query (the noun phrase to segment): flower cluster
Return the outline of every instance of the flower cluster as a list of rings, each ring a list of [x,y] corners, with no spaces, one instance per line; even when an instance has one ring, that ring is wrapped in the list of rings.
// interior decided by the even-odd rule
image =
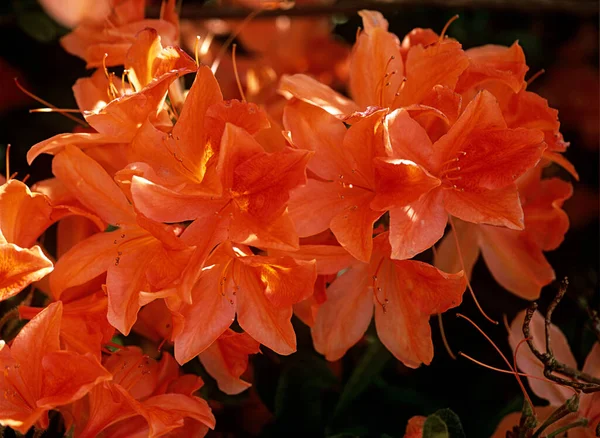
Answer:
[[[315,349],[329,360],[337,360],[362,339],[373,318],[380,340],[401,363],[414,369],[433,360],[430,317],[460,305],[472,267],[480,251],[497,281],[515,294],[534,300],[555,275],[542,253],[560,245],[569,222],[560,205],[571,195],[571,184],[558,179],[542,179],[543,167],[554,161],[577,176],[562,154],[567,146],[560,133],[557,114],[543,98],[527,90],[525,57],[520,46],[486,46],[464,51],[459,42],[428,29],[415,29],[400,42],[379,12],[362,11],[363,27],[349,56],[348,98],[308,74],[282,75],[279,82],[280,106],[247,101],[240,85],[241,100],[225,98],[216,77],[197,49],[194,58],[178,46],[179,24],[172,0],[164,3],[161,19],[145,19],[143,0],[120,0],[99,20],[85,20],[63,40],[64,47],[98,70],[72,87],[86,126],[33,145],[28,154],[29,163],[41,154],[51,154],[53,178],[29,187],[11,177],[0,187],[1,299],[9,299],[32,284],[48,296],[45,308],[20,306],[20,317],[30,320],[10,344],[1,344],[0,423],[24,433],[32,426],[47,428],[49,409],[59,410],[75,436],[203,436],[216,422],[207,403],[194,394],[203,383],[196,375],[184,375],[179,367],[197,357],[225,394],[237,394],[251,385],[242,378],[250,356],[265,347],[285,356],[297,350],[292,314],[311,327]],[[153,359],[138,347],[114,345],[133,331],[168,350]],[[56,252],[50,253],[36,241],[49,226],[57,222]],[[247,69],[240,82],[257,88],[254,69]],[[433,266],[424,261],[451,224],[451,230],[438,246]],[[183,90],[182,76],[194,76],[190,90]],[[123,66],[123,76],[108,71],[113,66]]]

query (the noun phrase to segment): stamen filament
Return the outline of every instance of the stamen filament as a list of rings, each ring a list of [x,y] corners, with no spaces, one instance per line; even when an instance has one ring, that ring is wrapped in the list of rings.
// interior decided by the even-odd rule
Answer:
[[[236,52],[237,44],[233,44],[232,47],[232,61],[234,73],[238,89],[243,102],[246,102],[246,97],[244,93],[243,89],[238,72],[238,70],[236,60]]]
[[[456,228],[454,224],[451,216],[449,216],[449,222],[451,226],[453,232],[459,258],[462,270],[465,272],[467,286],[476,305],[481,314],[489,321],[494,324],[498,326],[498,321],[496,321],[491,318],[484,312],[477,299],[470,283],[469,277],[467,274],[464,262]]]

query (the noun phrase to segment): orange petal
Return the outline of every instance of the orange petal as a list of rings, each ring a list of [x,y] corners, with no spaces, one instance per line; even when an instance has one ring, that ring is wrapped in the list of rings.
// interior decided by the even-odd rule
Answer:
[[[80,150],[72,146],[68,146],[60,154],[55,157],[52,164],[53,172],[78,199],[84,205],[96,213],[104,220],[109,223],[117,226],[134,222],[133,210],[126,197],[113,180],[100,165]]]
[[[523,214],[518,194],[515,190],[515,183],[503,188],[495,190],[490,190],[480,189],[476,191],[461,191],[450,189],[442,190],[445,209],[450,214],[468,222],[487,224],[506,227],[515,230],[520,230],[524,229]]]
[[[192,290],[192,298],[193,304],[182,306],[180,312],[185,321],[183,331],[174,337],[175,351],[175,357],[180,364],[188,362],[211,345],[231,324],[235,317],[235,306],[226,295],[222,295],[220,291],[224,290],[223,279],[224,275],[223,266],[212,265],[204,268],[201,277]]]
[[[29,165],[40,155],[46,153],[51,155],[55,155],[59,153],[68,145],[73,145],[84,150],[89,148],[102,147],[108,144],[117,144],[123,141],[118,137],[111,135],[96,133],[78,132],[80,133],[69,133],[56,135],[48,139],[38,143],[31,147],[27,153],[27,161]]]
[[[407,206],[390,209],[390,220],[389,237],[392,249],[391,257],[398,260],[409,259],[433,246],[443,235],[447,222],[447,214],[442,203],[443,196],[440,190],[433,190]]]
[[[292,307],[278,308],[273,305],[265,294],[265,287],[257,273],[253,268],[240,266],[235,276],[235,280],[241,291],[237,295],[237,315],[239,324],[251,337],[279,354],[288,355],[296,351],[296,336],[291,323]]]
[[[517,41],[512,46],[508,47],[496,45],[486,45],[466,50],[469,60],[468,68],[461,77],[457,89],[461,94],[466,92],[483,88],[488,83],[496,81],[506,85],[511,88],[514,93],[518,93],[522,89],[525,84],[524,79],[526,73],[529,69],[526,63],[524,53]]]
[[[203,365],[211,376],[216,379],[219,389],[227,394],[232,395],[240,393],[252,385],[239,377],[247,370],[249,355],[258,353],[260,344],[245,333],[237,333],[231,330],[227,330],[206,350],[200,354],[199,358]]]
[[[358,263],[352,266],[332,283],[327,290],[327,301],[319,308],[315,324],[312,328],[312,334],[315,349],[330,361],[338,360],[354,345],[363,337],[371,321],[373,313],[373,301],[371,289],[372,281],[368,271],[368,264]]]
[[[536,186],[537,189],[533,199],[529,198],[524,200],[525,230],[526,235],[536,243],[542,250],[547,251],[555,249],[562,243],[565,234],[569,228],[569,219],[567,215],[561,208],[564,201],[572,196],[573,188],[571,184],[556,178],[541,180]]]
[[[349,87],[353,98],[360,108],[364,108],[370,105],[376,105],[382,107],[390,107],[404,77],[404,65],[399,51],[400,45],[397,36],[387,31],[387,22],[379,12],[362,11],[358,14],[362,16],[365,29],[358,36],[350,57],[350,68]]]
[[[480,246],[483,257],[490,271],[498,283],[511,292],[525,299],[532,300],[539,298],[541,288],[555,279],[554,271],[543,255],[541,249],[534,243],[524,238],[523,232],[511,230],[499,227],[480,226]]]
[[[394,158],[376,158],[374,161],[376,194],[370,205],[375,210],[386,210],[404,206],[416,202],[420,197],[441,184],[440,180],[432,176],[420,166],[411,161]]]
[[[240,258],[240,262],[255,269],[265,287],[265,295],[274,306],[280,308],[288,307],[310,297],[313,294],[316,277],[316,261],[309,261],[297,260],[289,256],[277,257],[252,256]]]
[[[4,238],[7,241],[23,248],[31,247],[42,233],[51,225],[53,221],[51,217],[53,211],[49,199],[44,195],[40,193],[32,193],[26,185],[17,180],[11,179],[0,187],[0,233]]]
[[[115,263],[108,266],[106,284],[108,296],[108,309],[107,318],[111,325],[125,335],[128,335],[137,318],[137,314],[141,306],[140,301],[140,291],[148,291],[149,285],[146,270],[161,243],[155,241],[144,245],[140,244],[137,248],[123,252]]]
[[[373,198],[371,193],[367,192],[361,196],[354,196],[349,199],[353,204],[337,215],[331,220],[330,228],[340,244],[351,254],[359,260],[367,262],[370,258],[373,245],[372,240],[374,223],[383,215],[383,211],[375,211],[369,206]]]
[[[400,159],[409,160],[420,165],[429,170],[434,169],[434,163],[435,151],[427,133],[423,127],[416,121],[412,119],[407,111],[403,109],[399,109],[392,112],[386,116],[384,124],[386,130],[387,150],[389,156],[396,159]]]
[[[289,98],[294,97],[303,101],[321,108],[335,116],[345,116],[361,109],[355,103],[327,86],[309,76],[301,74],[290,75],[282,75],[279,85],[279,92]]]
[[[405,70],[406,82],[399,92],[399,96],[392,102],[394,108],[422,102],[435,86],[440,85],[454,89],[461,74],[468,67],[469,63],[467,56],[458,41],[447,39],[427,47],[419,45],[410,48],[406,57]]]
[[[423,363],[428,365],[433,357],[433,346],[429,321],[431,315],[443,312],[460,304],[466,287],[466,279],[463,272],[456,274],[447,274],[426,263],[414,261],[390,261],[384,259],[377,274],[377,284],[381,291],[377,292],[379,301],[385,303],[385,308],[381,305],[375,305],[375,319],[377,332],[381,341],[394,356],[408,367],[416,368]]]
[[[229,237],[232,241],[246,245],[264,248],[270,248],[288,251],[297,249],[299,244],[299,239],[289,214],[285,211],[280,216],[273,219],[270,223],[266,224],[262,221],[256,221],[253,215],[235,210],[234,215],[231,221],[229,231]]]
[[[315,156],[308,164],[308,168],[323,178],[330,179],[339,176],[344,167],[343,161],[338,152],[347,130],[342,122],[319,107],[308,104],[300,100],[293,100],[288,103],[284,110],[283,121],[285,129],[290,130],[294,146],[306,150],[315,151]]]
[[[528,383],[532,390],[537,396],[549,401],[552,406],[559,406],[569,398],[573,396],[573,391],[569,388],[542,380],[528,378]],[[571,352],[566,338],[560,329],[552,323],[549,330],[552,341],[552,350],[557,360],[569,367],[577,370],[577,364]],[[517,358],[517,366],[523,372],[543,379],[543,365],[533,354],[525,344],[519,350]],[[530,326],[530,331],[534,344],[538,351],[545,352],[545,327],[543,315],[536,311],[533,316]],[[525,315],[524,309],[515,318],[510,325],[509,342],[514,352],[518,343],[524,338],[522,328]]]
[[[140,405],[140,409],[144,414],[148,422],[148,437],[160,436],[172,430],[176,430],[183,425],[183,418],[191,418],[207,426],[213,430],[215,426],[215,419],[207,402],[199,397],[188,396],[183,394],[163,394],[148,398]]]
[[[579,181],[579,176],[573,164],[562,155],[563,154],[553,152],[546,150],[543,154],[543,158],[544,158],[559,165],[563,168],[577,181]]]
[[[453,219],[458,238],[458,243],[462,257],[466,274],[470,278],[474,266],[480,255],[479,242],[479,226],[465,222],[458,219]],[[443,239],[434,254],[434,266],[445,272],[452,273],[456,273],[462,270],[463,268],[459,255],[453,229],[451,229]]]
[[[31,283],[40,280],[48,274],[54,269],[53,264],[42,251],[40,247],[36,245],[29,249],[24,249],[10,243],[0,244],[0,265],[2,268],[0,271],[0,301],[10,298],[18,293]]]
[[[337,245],[301,245],[299,251],[290,252],[274,251],[270,250],[268,255],[277,256],[289,255],[297,260],[303,260],[307,261],[316,260],[317,274],[321,275],[330,274],[336,274],[348,266],[356,260],[343,248]]]
[[[169,149],[173,151],[190,167],[190,171],[201,181],[206,170],[206,164],[209,156],[205,154],[206,146],[205,117],[210,106],[217,104],[223,100],[219,85],[210,69],[206,66],[200,66],[193,84],[186,98],[185,103],[173,130],[169,145]],[[218,149],[218,145],[213,145],[212,148]]]
[[[129,230],[124,234],[122,230],[97,234],[77,244],[59,259],[50,278],[50,285],[54,298],[58,300],[62,292],[69,288],[83,284],[106,272],[109,266],[114,265],[119,251],[123,252],[121,246],[147,233],[139,229]],[[124,238],[119,237],[125,234]]]
[[[112,376],[91,354],[83,355],[69,351],[56,351],[45,355],[42,361],[43,376],[44,382],[41,397],[37,402],[38,407],[49,409],[59,406],[69,404],[83,397],[95,386],[104,381],[112,380]]]
[[[315,235],[329,228],[332,218],[343,212],[352,205],[352,199],[345,199],[343,194],[344,190],[340,185],[334,182],[321,182],[314,179],[309,179],[306,185],[290,192],[289,213],[295,225],[299,236],[304,237]],[[318,215],[313,214],[320,211]]]

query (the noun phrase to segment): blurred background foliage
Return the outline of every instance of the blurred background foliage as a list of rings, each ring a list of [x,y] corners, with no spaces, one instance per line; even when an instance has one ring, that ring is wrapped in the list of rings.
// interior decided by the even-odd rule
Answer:
[[[210,400],[218,419],[214,436],[401,437],[411,415],[427,415],[443,408],[450,408],[460,417],[467,437],[489,437],[500,419],[509,412],[520,410],[524,399],[514,378],[479,367],[465,359],[451,360],[442,345],[436,318],[431,320],[435,349],[433,364],[411,371],[393,358],[377,339],[372,326],[365,339],[338,362],[328,363],[313,350],[309,329],[298,320],[294,320],[298,338],[299,352],[286,358],[267,351],[252,358],[253,389],[237,396],[225,396],[196,360],[184,365],[185,371],[199,374],[207,381],[202,394]],[[380,5],[390,23],[390,30],[401,37],[415,27],[431,28],[438,33],[453,14],[461,16],[447,31],[467,48],[485,44],[511,45],[517,39],[526,53],[531,75],[543,68],[547,71],[530,86],[559,110],[564,138],[572,143],[566,155],[576,167],[582,179],[574,183],[575,195],[564,205],[571,218],[571,227],[560,249],[546,254],[559,279],[568,276],[571,285],[553,320],[564,330],[580,367],[595,338],[589,329],[586,308],[600,309],[599,277],[598,166],[599,161],[598,2],[515,2],[451,2],[387,2]],[[76,108],[71,88],[77,78],[91,74],[80,60],[64,52],[58,41],[68,30],[55,23],[34,0],[6,0],[0,4],[0,150],[11,144],[11,172],[18,171],[20,180],[29,173],[31,183],[51,176],[51,157],[44,155],[27,167],[25,153],[35,143],[56,134],[73,130],[73,122],[57,114],[30,114],[28,110],[40,106],[15,87],[15,76],[31,92],[61,108]],[[528,304],[499,287],[481,260],[475,266],[472,284],[485,311],[499,319],[505,314],[509,321]],[[505,367],[500,357],[475,329],[451,311],[444,315],[444,323],[451,346],[493,366]],[[352,45],[361,19],[354,13],[364,2],[353,2],[350,6],[334,2],[340,9],[327,11],[336,25],[333,32]],[[458,311],[472,317],[509,357],[511,353],[504,325],[491,326],[479,314],[468,295]],[[557,281],[544,289],[540,302],[542,312],[555,295]],[[183,18],[189,9],[197,20],[202,11],[198,2],[184,0]],[[53,421],[51,429],[42,436],[62,436],[60,421]],[[10,310],[10,303],[0,303],[0,315]],[[569,176],[553,168],[549,170],[568,180]],[[209,5],[213,17],[219,14],[214,5]],[[532,395],[535,405],[545,404]]]

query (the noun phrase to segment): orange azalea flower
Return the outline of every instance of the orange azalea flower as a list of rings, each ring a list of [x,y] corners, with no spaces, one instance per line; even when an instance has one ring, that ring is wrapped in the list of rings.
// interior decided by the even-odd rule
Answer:
[[[471,49],[465,52],[469,58],[469,66],[461,76],[456,87],[456,92],[461,94],[463,98],[470,99],[482,88],[490,91],[498,100],[508,128],[516,128],[520,127],[539,130],[543,132],[547,148],[544,152],[544,158],[555,162],[565,168],[578,180],[578,176],[572,164],[561,155],[567,148],[569,143],[565,142],[560,131],[560,124],[558,120],[558,111],[549,107],[547,100],[536,94],[525,90],[528,85],[524,79],[528,68],[525,60],[525,56],[519,44],[515,42],[511,47],[488,45]]]
[[[537,396],[550,402],[550,407],[535,407],[538,416],[544,415],[548,416],[559,406],[574,395],[574,391],[570,388],[558,385],[543,378],[543,366],[530,350],[526,348],[519,352],[517,359],[517,364],[520,370],[535,378],[528,377],[528,383],[532,390]],[[600,423],[600,392],[581,393],[578,412],[571,414],[560,422],[552,426],[549,432],[562,425],[573,422],[579,418],[588,418],[588,425],[584,427],[579,427],[569,430],[569,437],[584,438],[591,438],[596,436],[596,429]],[[577,363],[561,330],[551,323],[550,330],[552,352],[558,361],[573,369],[577,369]],[[535,311],[530,326],[534,344],[539,351],[545,351],[545,322],[543,316]],[[587,356],[582,371],[596,378],[600,378],[600,342],[596,342]],[[523,338],[522,327],[525,316],[525,311],[521,311],[510,325],[509,342],[514,351]],[[506,436],[506,431],[512,430],[512,427],[518,424],[520,414],[509,414],[501,423],[494,434],[493,438],[500,438]]]
[[[85,60],[88,68],[95,67],[101,67],[104,63],[108,66],[123,65],[128,51],[138,32],[148,28],[156,29],[158,33],[167,45],[175,45],[179,38],[179,27],[178,18],[175,12],[175,0],[164,1],[160,19],[144,19],[146,0],[126,0],[122,1],[110,0],[109,14],[92,17],[86,17],[72,32],[61,39],[61,43],[66,51]]]
[[[128,334],[142,305],[156,298],[154,292],[168,288],[177,280],[188,261],[192,251],[175,234],[179,229],[156,223],[135,212],[126,197],[102,167],[74,146],[68,146],[53,159],[53,172],[78,199],[82,204],[92,210],[106,222],[118,226],[118,230],[97,234],[77,244],[58,261],[49,282],[55,299],[60,299],[62,293],[69,288],[83,284],[107,272],[106,285],[108,296],[108,318],[111,324],[123,333]]]
[[[178,325],[174,330],[175,357],[179,363],[185,363],[209,347],[231,325],[237,313],[237,321],[242,329],[259,342],[280,354],[288,355],[296,350],[296,337],[291,323],[292,305],[312,295],[316,274],[315,262],[296,261],[289,256],[279,257],[254,256],[247,247],[235,245],[229,242],[224,242],[209,257],[191,293],[191,304],[173,303],[171,298],[166,302],[173,312],[179,315],[177,319]]]
[[[435,86],[439,86],[453,90],[460,75],[468,67],[468,60],[459,43],[452,39],[440,37],[432,44],[426,47],[422,45],[423,39],[407,37],[401,46],[397,36],[388,32],[388,23],[378,11],[360,11],[363,21],[364,31],[359,34],[350,57],[350,76],[349,87],[353,102],[313,79],[305,75],[283,76],[280,83],[281,92],[321,107],[333,115],[348,116],[357,111],[363,111],[370,106],[385,108],[412,107],[412,109],[429,109],[435,111],[435,107],[430,107]]]
[[[378,198],[387,199],[389,192],[394,189],[394,200],[401,206],[417,201],[421,195],[440,184],[439,180],[431,176],[415,163],[407,160],[390,160],[385,157],[383,121],[384,111],[378,111],[364,118],[347,129],[343,123],[323,110],[295,99],[285,109],[284,126],[290,130],[294,146],[315,151],[315,156],[307,165],[316,177],[308,180],[306,185],[292,192],[289,209],[293,220],[301,237],[311,236],[330,228],[342,246],[355,257],[365,262],[371,258],[373,225],[377,219],[383,215],[384,209],[374,204]]]
[[[252,385],[239,377],[248,369],[248,356],[259,352],[260,344],[245,333],[237,333],[227,328],[211,346],[198,355],[206,370],[217,382],[219,389],[228,394],[238,394]],[[173,316],[163,300],[156,300],[145,306],[141,310],[133,330],[151,340],[159,343],[171,338],[173,330]]]
[[[466,287],[466,279],[463,272],[456,274],[447,274],[425,263],[409,260],[391,260],[387,232],[374,238],[373,254],[369,263],[357,262],[352,265],[330,285],[327,291],[327,300],[319,309],[315,325],[312,330],[315,349],[331,361],[341,358],[347,350],[362,338],[370,323],[375,306],[375,323],[380,340],[395,357],[409,367],[415,368],[423,363],[429,364],[434,356],[429,321],[431,315],[443,312],[460,304]]]
[[[10,427],[24,434],[37,422],[41,428],[48,428],[48,419],[47,412],[57,407],[69,404],[81,398],[95,386],[112,378],[111,374],[101,366],[97,359],[91,354],[81,355],[75,352],[61,350],[59,338],[63,310],[62,303],[58,302],[50,305],[31,320],[20,332],[9,347],[4,341],[0,341],[0,362],[3,372],[0,376],[0,390],[4,395],[0,400],[0,424]]]
[[[191,185],[189,194],[184,190],[176,191],[154,184],[139,176],[133,176],[131,189],[136,208],[152,219],[169,222],[194,220],[181,237],[202,252],[211,249],[216,244],[227,239],[235,242],[259,247],[288,249],[297,247],[299,241],[286,209],[289,191],[305,182],[305,166],[312,153],[289,148],[273,153],[266,153],[263,148],[247,131],[227,122],[221,141],[218,161],[211,171],[215,171],[215,177],[210,179],[221,188],[217,191],[210,191],[205,187],[200,193],[200,185]]]
[[[538,298],[543,287],[555,279],[554,271],[543,255],[543,251],[554,250],[560,245],[569,226],[568,216],[561,208],[565,200],[572,195],[572,185],[557,178],[541,180],[542,168],[539,166],[529,171],[518,180],[520,198],[523,207],[525,229],[521,231],[485,225],[478,225],[457,221],[456,226],[458,240],[465,268],[469,274],[481,251],[488,268],[498,283],[511,292],[525,299],[534,300]],[[457,272],[461,267],[453,231],[442,241],[435,258],[435,266],[448,272]]]
[[[62,303],[63,312],[60,327],[60,343],[63,349],[81,354],[90,353],[101,361],[101,350],[103,346],[110,342],[114,334],[115,330],[106,319],[108,299],[101,291],[79,299]],[[44,309],[26,306],[19,306],[19,314],[22,319],[32,319]]]
[[[0,187],[0,301],[9,298],[18,293],[30,284],[41,279],[53,270],[53,264],[43,252],[39,245],[35,245],[37,238],[55,221],[52,217],[53,209],[47,197],[40,193],[32,193],[26,185],[16,180],[9,180]]]
[[[524,227],[522,210],[516,185],[514,181],[528,169],[536,165],[546,147],[541,131],[520,128],[508,129],[495,98],[488,92],[484,90],[473,99],[449,131],[433,144],[425,130],[402,109],[392,112],[386,119],[385,123],[389,136],[389,154],[392,159],[404,159],[413,161],[441,180],[441,185],[429,191],[417,201],[405,206],[395,201],[396,186],[387,190],[386,196],[375,199],[373,207],[390,210],[390,238],[392,246],[392,257],[398,259],[409,258],[427,249],[443,236],[448,214],[470,222],[502,226],[518,230]]]
[[[138,347],[128,347],[111,355],[105,360],[104,365],[113,375],[112,381],[99,385],[90,392],[88,396],[63,411],[68,425],[75,424],[75,435],[79,438],[90,438],[98,436],[103,432],[102,436],[145,436],[149,437],[168,436],[172,432],[177,436],[204,436],[209,428],[214,429],[215,419],[206,401],[193,395],[203,384],[202,378],[194,375],[180,375],[179,367],[170,354],[164,353],[159,362],[144,355]],[[193,431],[196,435],[187,435]]]
[[[125,148],[133,139],[144,122],[149,119],[156,124],[170,128],[171,122],[163,106],[165,97],[170,86],[179,76],[195,71],[197,67],[194,61],[179,48],[167,47],[163,49],[159,37],[154,29],[145,29],[131,41],[124,67],[130,72],[130,82],[133,87],[127,86],[106,72],[97,71],[92,77],[79,79],[73,87],[76,100],[87,122],[96,132],[79,132],[56,135],[33,146],[28,152],[27,159],[30,164],[41,153],[57,154],[67,145],[74,145],[83,149],[112,147],[117,150]]]

